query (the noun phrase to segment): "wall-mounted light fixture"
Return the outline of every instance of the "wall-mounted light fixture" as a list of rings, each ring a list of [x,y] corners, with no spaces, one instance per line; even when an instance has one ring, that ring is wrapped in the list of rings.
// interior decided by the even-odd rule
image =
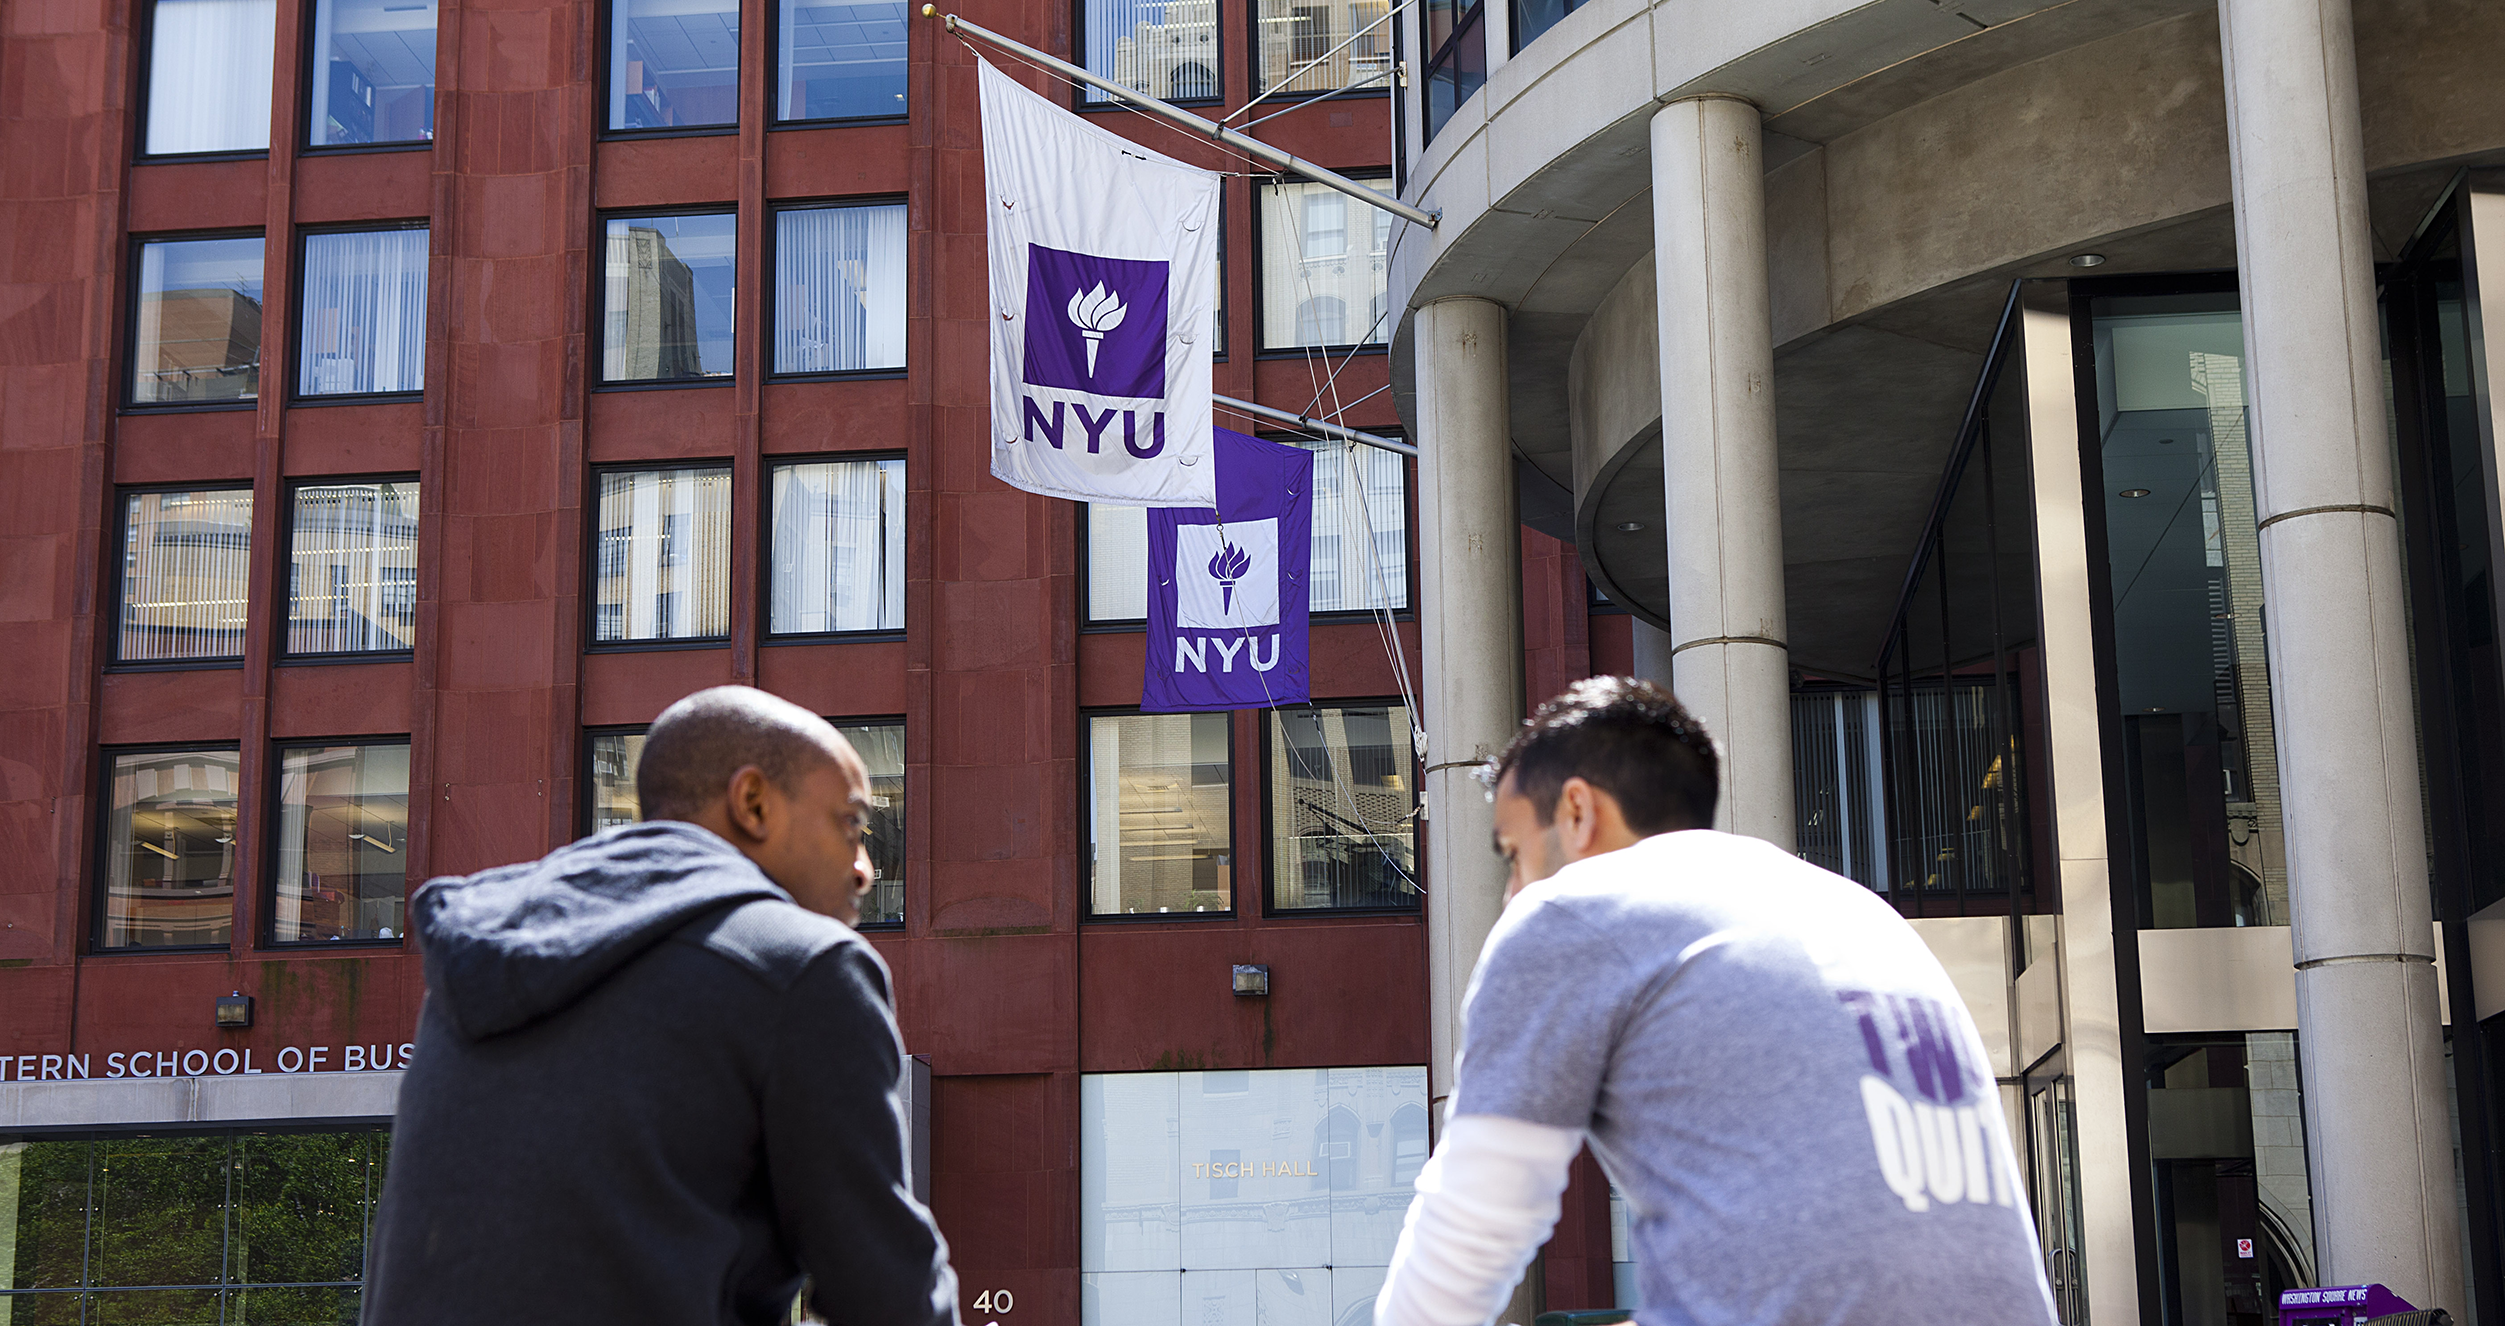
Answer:
[[[2082,253],[2073,256],[2068,260],[2072,266],[2082,268],[2091,268],[2103,265],[2107,260],[2106,256],[2098,253]]]
[[[1264,997],[1270,992],[1270,970],[1267,965],[1235,964],[1232,969],[1232,992],[1239,997]]]
[[[2150,495],[2151,490],[2144,488],[2132,488],[2119,491],[2119,496],[2128,499],[2134,499],[2143,498]]]
[[[254,1014],[254,998],[237,991],[227,996],[217,997],[215,1001],[215,1025],[221,1029],[245,1029],[253,1026]]]
[[[1620,532],[1639,532],[1645,528],[1644,522],[1631,520],[1617,524],[1615,528]]]

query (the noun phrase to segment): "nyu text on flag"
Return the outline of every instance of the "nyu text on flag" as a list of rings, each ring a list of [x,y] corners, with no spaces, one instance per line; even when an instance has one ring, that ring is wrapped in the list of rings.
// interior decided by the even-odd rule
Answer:
[[[1216,505],[1211,362],[1220,176],[1164,157],[1085,121],[1011,79],[987,62],[979,62],[991,300],[992,473],[1015,487],[1040,494],[1111,504],[1208,508]]]
[[[1214,431],[1218,500],[1214,510],[1158,509],[1148,513],[1149,608],[1142,708],[1150,713],[1270,707],[1309,699],[1309,634],[1313,453],[1220,428]]]

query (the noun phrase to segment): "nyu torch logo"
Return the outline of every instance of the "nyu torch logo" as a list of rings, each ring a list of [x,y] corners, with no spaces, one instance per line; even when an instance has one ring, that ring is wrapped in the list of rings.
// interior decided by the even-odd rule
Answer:
[[[1113,436],[1130,456],[1147,460],[1161,453],[1165,444],[1166,357],[1169,325],[1169,265],[1166,261],[1113,259],[1030,244],[1023,344],[1021,439],[1061,449],[1074,445],[1096,455]]]
[[[1229,542],[1209,560],[1208,569],[1211,576],[1222,587],[1221,614],[1231,614],[1235,585],[1250,570],[1250,559],[1242,550]]]
[[[1262,673],[1279,666],[1281,606],[1277,518],[1176,527],[1176,648],[1173,671],[1232,672],[1239,661]]]

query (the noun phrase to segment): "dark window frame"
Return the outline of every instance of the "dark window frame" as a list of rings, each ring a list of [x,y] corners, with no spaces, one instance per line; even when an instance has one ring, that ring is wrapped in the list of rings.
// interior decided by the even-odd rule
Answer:
[[[1390,306],[1389,266],[1392,247],[1399,242],[1397,229],[1386,251],[1384,338],[1381,342],[1347,342],[1324,345],[1270,346],[1266,340],[1267,308],[1265,295],[1264,190],[1282,184],[1319,184],[1315,180],[1288,172],[1249,175],[1252,232],[1251,277],[1254,308],[1254,357],[1258,360],[1303,358],[1318,355],[1350,358],[1389,354],[1390,344],[1397,330],[1399,310]],[[1361,184],[1373,179],[1392,180],[1394,171],[1387,164],[1332,169]],[[1366,211],[1370,235],[1373,207],[1355,199],[1347,199],[1348,205]]]
[[[365,747],[412,746],[411,734],[392,733],[328,737],[271,739],[263,773],[262,840],[255,899],[258,914],[254,948],[267,951],[324,950],[397,950],[406,947],[408,901],[423,881],[409,882],[404,861],[403,922],[398,937],[387,939],[280,940],[274,932],[283,811],[281,785],[285,775],[286,752],[344,746]],[[414,766],[410,790],[404,792],[404,799],[415,802]]]
[[[305,394],[302,390],[302,350],[306,309],[305,276],[309,238],[321,235],[356,234],[416,230],[429,232],[429,315],[432,310],[431,217],[380,222],[323,223],[297,226],[293,240],[289,271],[291,299],[287,327],[286,356],[289,368],[285,407],[292,409],[415,401],[424,399],[423,379],[433,370],[431,362],[421,364],[421,387],[412,391]],[[431,321],[422,340],[429,345],[434,340]]]
[[[91,880],[87,905],[88,923],[81,956],[115,956],[137,954],[234,953],[240,929],[231,917],[232,903],[246,885],[240,880],[230,882],[229,938],[225,943],[194,945],[106,945],[102,939],[110,888],[112,786],[117,756],[231,751],[237,758],[235,829],[239,842],[252,817],[246,794],[248,783],[242,776],[241,741],[182,741],[150,743],[113,743],[96,746],[94,824]]]
[[[732,329],[733,370],[720,374],[686,378],[606,380],[605,375],[607,225],[613,220],[715,216],[730,217],[734,222],[733,300],[737,304],[737,206],[736,202],[661,207],[597,209],[592,213],[591,244],[592,261],[588,264],[589,331],[586,349],[593,362],[587,365],[587,390],[592,393],[729,388],[738,383],[737,346],[745,318],[734,317]],[[604,0],[612,5],[622,0]]]
[[[244,492],[253,494],[256,513],[247,535],[246,574],[249,595],[251,541],[258,532],[257,489],[252,479],[117,485],[111,490],[113,532],[108,542],[112,559],[109,571],[112,615],[104,666],[107,673],[240,669],[249,650],[250,628],[248,602],[244,650],[236,654],[194,659],[123,659],[121,655],[124,607],[129,590],[129,497],[151,493]],[[197,743],[183,743],[177,748],[189,748]]]
[[[761,477],[756,498],[759,511],[757,573],[754,589],[758,604],[758,644],[769,647],[897,641],[907,639],[906,627],[853,631],[779,633],[772,629],[774,520],[773,495],[774,471],[788,467],[828,463],[901,461],[906,467],[906,503],[911,507],[911,459],[905,450],[883,449],[874,451],[776,454],[762,458]],[[910,564],[911,531],[908,524],[907,559]],[[900,568],[899,575],[909,583],[911,576]]]
[[[277,546],[287,567],[292,567],[298,494],[303,488],[355,484],[406,483],[419,486],[422,499],[424,481],[420,474],[411,472],[389,472],[372,474],[297,476],[285,478],[278,518]],[[286,644],[290,624],[293,620],[293,584],[280,588],[278,596],[285,604],[286,612],[274,615],[277,633],[272,656],[273,666],[294,666],[407,662],[414,657],[414,649],[293,653]],[[422,549],[426,522],[422,508],[419,515],[419,537]],[[422,594],[422,588],[412,592]]]
[[[1266,92],[1259,85],[1261,54],[1260,42],[1261,0],[1254,0],[1246,5],[1247,68],[1247,98],[1260,97],[1264,103],[1278,103],[1282,106],[1317,100],[1377,100],[1390,98],[1398,85],[1399,59],[1390,35],[1400,26],[1399,0],[1388,0],[1386,17],[1375,25],[1382,30],[1386,47],[1392,50],[1392,76],[1384,79],[1379,87]],[[1348,0],[1339,0],[1344,7]]]
[[[787,8],[797,4],[797,0],[767,0],[764,18],[767,25],[767,41],[774,51],[766,94],[768,131],[842,127],[863,127],[906,124],[910,122],[915,81],[913,77],[914,9],[909,3],[903,6],[906,16],[905,111],[890,115],[807,118],[784,118],[781,114],[780,88],[784,73],[781,52],[782,24]]]
[[[736,630],[729,626],[723,635],[639,640],[602,641],[598,637],[600,564],[599,483],[607,474],[719,470],[731,476],[730,510],[735,524],[738,499],[736,462],[729,456],[717,459],[700,457],[596,464],[589,466],[583,508],[583,582],[581,630],[581,649],[584,654],[662,652],[676,650],[729,648]],[[737,580],[725,566],[729,595],[737,593]],[[736,529],[730,534],[735,546]]]
[[[908,815],[902,818],[904,839],[899,851],[901,876],[899,886],[904,898],[909,899],[914,883],[910,851],[911,837],[909,813],[914,794],[912,765],[908,756],[903,776]],[[908,716],[902,714],[856,715],[820,715],[835,728],[895,728],[901,733],[908,732]],[[860,920],[853,928],[864,933],[902,935],[907,929],[907,919],[901,914],[893,921]]]
[[[1087,706],[1079,709],[1080,743],[1076,789],[1079,827],[1078,918],[1082,925],[1194,924],[1246,916],[1240,897],[1242,845],[1236,821],[1243,808],[1237,798],[1237,783],[1240,777],[1238,743],[1233,711],[1195,711],[1155,714],[1136,705],[1120,706]],[[1226,878],[1229,905],[1224,911],[1098,914],[1092,911],[1093,867],[1097,845],[1094,818],[1088,811],[1094,778],[1092,724],[1096,718],[1151,717],[1194,718],[1208,712],[1224,721],[1227,741],[1227,823],[1229,842]]]
[[[597,806],[595,794],[596,778],[594,747],[598,738],[613,736],[641,736],[649,733],[649,722],[636,724],[585,725],[579,728],[578,777],[573,819],[577,830],[577,840],[603,830],[593,822]]]
[[[617,21],[616,10],[628,0],[595,0],[594,47],[592,54],[599,71],[592,80],[597,100],[594,112],[595,142],[624,141],[679,137],[736,136],[740,130],[737,114],[727,123],[692,126],[665,126],[619,129],[608,126],[610,100],[615,73],[614,26]],[[732,12],[737,15],[743,27],[736,45],[734,84],[734,108],[745,102],[744,88],[751,72],[745,67],[744,54],[747,16],[745,4],[735,4]],[[661,209],[653,209],[650,214],[662,214]]]
[[[1425,903],[1426,863],[1422,824],[1423,792],[1422,764],[1413,743],[1407,752],[1413,813],[1410,820],[1413,863],[1410,875],[1421,886],[1412,903],[1401,906],[1363,907],[1281,907],[1275,904],[1280,862],[1272,847],[1279,835],[1275,832],[1276,803],[1273,752],[1280,715],[1290,708],[1283,706],[1257,712],[1262,738],[1259,744],[1259,813],[1262,832],[1262,915],[1265,919],[1300,920],[1347,917],[1422,917]],[[1300,713],[1361,708],[1407,708],[1413,734],[1420,724],[1416,710],[1406,700],[1396,695],[1388,697],[1317,697],[1293,708]]]
[[[129,235],[121,335],[121,365],[116,396],[117,414],[158,414],[256,410],[268,384],[258,383],[253,396],[230,400],[166,402],[143,402],[135,399],[139,366],[138,328],[145,252],[148,245],[251,238],[262,240],[263,295],[261,301],[263,335],[256,352],[256,374],[266,374],[268,342],[268,278],[269,258],[266,228],[229,228],[136,234]]]
[[[149,118],[153,100],[153,54],[158,0],[149,0],[135,7],[134,56],[136,65],[133,74],[131,161],[133,165],[168,163],[215,163],[233,161],[267,160],[270,148],[153,154],[147,151]],[[279,48],[283,43],[273,21],[272,95],[276,92]]]
[[[1403,483],[1404,602],[1396,608],[1360,608],[1310,612],[1310,622],[1317,626],[1371,622],[1387,611],[1392,621],[1416,621],[1420,590],[1416,519],[1419,491],[1418,458],[1402,455]],[[1256,433],[1259,439],[1289,445],[1288,438],[1316,436],[1282,428]],[[1363,430],[1406,440],[1406,429],[1394,426]],[[1323,436],[1320,440],[1335,447],[1343,443]],[[1318,466],[1327,452],[1313,451]]]
[[[914,312],[909,280],[905,314],[908,329],[907,363],[892,367],[806,372],[784,372],[775,365],[775,340],[782,284],[778,266],[780,253],[779,220],[784,212],[899,206],[905,208],[906,230],[905,266],[908,276],[912,269],[916,235],[909,193],[884,193],[880,194],[774,200],[768,202],[761,240],[764,248],[760,269],[765,286],[760,334],[764,339],[760,360],[763,376],[768,383],[871,381],[906,379],[911,373],[910,330]],[[847,120],[809,123],[854,123]]]
[[[433,137],[350,144],[313,144],[310,139],[318,111],[313,104],[313,61],[321,55],[315,48],[317,25],[315,11],[322,0],[303,0],[301,8],[302,47],[297,68],[298,81],[294,152],[302,156],[322,156],[431,151],[435,141]],[[442,5],[436,6],[436,70],[439,77],[443,65]],[[439,82],[431,87],[430,98],[442,95]],[[430,122],[441,118],[430,110]]]
[[[1221,4],[1216,0],[1210,0],[1212,7],[1212,35],[1216,50],[1212,53],[1211,64],[1216,93],[1206,97],[1178,98],[1146,93],[1177,107],[1223,107],[1228,101],[1225,75],[1227,66],[1225,27]],[[1110,82],[1116,81],[1111,73],[1093,69],[1088,62],[1088,11],[1091,0],[1072,0],[1071,43],[1073,63]],[[1106,92],[1101,100],[1092,100],[1090,93],[1099,91],[1081,83],[1070,91],[1070,109],[1081,114],[1132,109],[1131,104]]]

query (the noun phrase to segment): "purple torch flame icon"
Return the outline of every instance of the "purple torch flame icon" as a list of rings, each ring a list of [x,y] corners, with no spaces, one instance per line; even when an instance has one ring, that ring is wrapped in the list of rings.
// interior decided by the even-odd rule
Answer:
[[[1065,310],[1069,321],[1079,328],[1085,344],[1088,376],[1093,378],[1104,335],[1120,327],[1129,310],[1117,293],[1110,292],[1100,280],[1091,290],[1073,294]]]
[[[1209,561],[1207,568],[1213,578],[1219,581],[1222,592],[1222,612],[1231,612],[1231,598],[1235,582],[1245,576],[1250,569],[1250,558],[1239,547],[1227,542]]]

